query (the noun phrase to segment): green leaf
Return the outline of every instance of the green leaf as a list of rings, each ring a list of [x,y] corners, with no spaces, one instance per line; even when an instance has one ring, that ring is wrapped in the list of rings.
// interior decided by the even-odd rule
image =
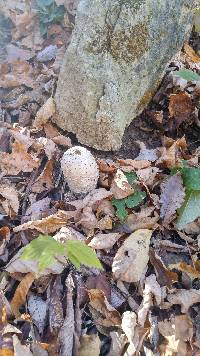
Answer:
[[[127,179],[129,184],[132,185],[133,185],[133,182],[134,184],[137,179],[137,176],[135,172],[124,172],[124,176],[125,175]]]
[[[80,268],[81,263],[82,264],[91,267],[102,269],[102,266],[94,251],[89,247],[87,245],[80,241],[74,240],[70,240],[66,242],[67,258],[73,263],[76,268]]]
[[[195,72],[191,71],[193,70],[184,69],[182,70],[180,70],[176,72],[174,72],[176,75],[188,81],[198,81],[200,80],[200,76]]]
[[[187,190],[200,190],[200,168],[188,167],[184,167],[181,169],[182,179],[183,177],[184,186],[185,186]]]
[[[111,202],[112,202],[112,205],[116,207],[116,216],[121,220],[125,220],[128,215],[126,208],[126,207],[131,209],[137,206],[145,199],[146,195],[146,193],[142,191],[138,188],[135,188],[135,192],[133,194],[126,198],[122,199],[117,199],[113,198]]]
[[[112,204],[116,209],[116,216],[121,220],[125,220],[128,215],[127,211],[126,210],[126,204],[125,199],[120,199],[112,198]]]
[[[182,206],[178,211],[179,216],[178,217],[176,225],[177,229],[183,229],[186,225],[188,223],[193,222],[196,218],[200,217],[200,191],[192,191],[187,193],[184,204]]]
[[[126,200],[126,206],[129,208],[133,208],[137,206],[145,199],[146,195],[147,194],[139,189],[135,189],[135,190],[134,194],[133,194],[124,200]]]
[[[44,235],[39,235],[37,239],[32,240],[23,250],[23,252],[21,256],[21,259],[26,260],[34,260],[38,261],[38,268],[40,272],[55,262],[55,256],[58,255],[64,255],[65,253],[65,246],[59,242],[58,242],[50,236]]]

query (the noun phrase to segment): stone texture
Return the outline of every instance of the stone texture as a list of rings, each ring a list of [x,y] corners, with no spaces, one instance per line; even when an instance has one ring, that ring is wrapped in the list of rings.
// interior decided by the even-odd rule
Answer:
[[[192,20],[192,10],[197,0],[81,0],[79,4],[76,19],[76,23],[71,42],[66,52],[59,78],[57,90],[55,98],[58,112],[56,123],[62,128],[76,134],[79,141],[84,144],[103,150],[116,150],[120,148],[124,130],[131,122],[134,117],[140,113],[150,100],[159,84],[167,64],[183,43],[191,28]]]

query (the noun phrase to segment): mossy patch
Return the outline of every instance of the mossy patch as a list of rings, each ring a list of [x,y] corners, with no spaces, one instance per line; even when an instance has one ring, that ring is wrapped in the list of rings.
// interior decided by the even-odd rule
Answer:
[[[148,29],[147,22],[143,22],[138,24],[133,27],[126,33],[125,30],[117,31],[113,34],[111,39],[110,46],[110,52],[114,58],[118,61],[122,60],[127,63],[131,63],[136,59],[141,57],[148,49]]]

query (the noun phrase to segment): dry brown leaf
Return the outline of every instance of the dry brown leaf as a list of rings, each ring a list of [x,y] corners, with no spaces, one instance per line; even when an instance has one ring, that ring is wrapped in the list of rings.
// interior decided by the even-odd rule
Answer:
[[[94,229],[98,226],[98,221],[95,215],[90,206],[83,208],[83,210],[81,216],[78,222],[77,221],[77,226],[81,226],[84,232],[84,233],[88,234],[92,234],[94,233]]]
[[[17,215],[19,208],[19,201],[18,192],[17,192],[15,187],[10,184],[9,185],[7,184],[2,183],[1,185],[0,183],[0,204],[7,215],[13,218]]]
[[[68,220],[74,215],[74,212],[69,212],[61,210],[57,210],[59,211],[55,214],[49,216],[40,220],[30,221],[21,225],[18,226],[13,229],[14,232],[17,232],[29,229],[35,229],[40,232],[44,234],[47,234],[52,233],[56,231],[60,228],[67,225],[68,224]]]
[[[54,185],[53,172],[54,166],[53,161],[51,158],[47,163],[43,171],[33,184],[31,188],[33,193],[39,193],[53,189]]]
[[[56,233],[53,237],[55,240],[60,242],[63,243],[67,241],[72,240],[85,241],[85,236],[71,227],[62,227],[59,232]]]
[[[172,264],[168,266],[171,269],[175,269],[182,272],[186,273],[192,280],[196,278],[200,278],[200,271],[199,271],[192,266],[187,264],[188,263],[182,262],[180,262],[176,264]]]
[[[111,230],[113,225],[113,221],[110,216],[106,216],[104,217],[100,220],[99,221],[97,225],[97,228],[102,231],[103,230]]]
[[[148,208],[144,208],[138,213],[129,214],[126,221],[122,226],[125,230],[126,231],[130,233],[136,231],[134,230],[143,229],[154,229],[158,226],[157,221],[158,223],[159,218],[158,214],[155,213],[155,208],[153,207],[146,207]],[[151,216],[152,214],[153,213],[156,215]]]
[[[153,266],[154,267],[157,278],[158,281],[161,286],[165,286],[169,287],[174,283],[178,281],[178,277],[177,273],[171,271],[167,269],[160,257],[158,256],[152,248],[150,248],[149,253],[149,255],[150,261]]]
[[[141,169],[136,172],[137,176],[138,176],[139,180],[143,181],[147,186],[151,186],[155,183],[155,179],[157,175],[157,174],[160,170],[156,167],[148,167],[150,168]]]
[[[10,239],[10,231],[9,227],[5,226],[0,228],[0,255],[3,255],[5,251],[5,248]]]
[[[13,350],[4,348],[2,349],[0,349],[0,356],[15,356]]]
[[[176,120],[175,126],[177,129],[182,122],[188,118],[190,114],[194,111],[195,107],[190,96],[190,95],[185,92],[182,92],[177,94],[173,94],[170,96],[169,107],[169,111],[171,118],[175,118]]]
[[[156,305],[160,305],[162,297],[162,295],[161,288],[156,279],[156,275],[152,274],[145,279],[145,287],[143,291],[143,301],[138,311],[138,323],[143,326],[144,326],[146,319],[148,313],[150,309],[154,304],[153,297],[155,297]]]
[[[97,289],[90,289],[88,292],[90,300],[89,306],[93,315],[97,315],[94,317],[94,321],[97,327],[98,327],[98,325],[106,327],[120,326],[121,324],[121,317],[118,311],[109,304],[105,295],[101,290]],[[97,314],[94,313],[96,312]]]
[[[68,276],[65,283],[67,287],[66,308],[66,314],[63,325],[62,326],[59,332],[58,337],[61,346],[60,355],[61,356],[72,356],[73,348],[73,341],[75,330],[74,331],[75,325],[75,319],[73,301],[73,296],[72,294],[74,286],[73,283],[72,278],[69,274]]]
[[[161,335],[165,338],[166,342],[159,345],[160,350],[162,355],[172,355],[177,354],[183,356],[191,356],[192,354],[191,350],[189,346],[186,342],[191,340],[193,333],[192,323],[187,315],[179,315],[172,319],[168,321],[168,320],[158,322],[158,328]]]
[[[160,157],[157,161],[157,165],[160,165],[169,168],[173,168],[179,166],[180,166],[181,160],[182,158],[181,151],[187,148],[187,144],[185,138],[183,137],[174,141],[173,139],[167,138],[165,136],[164,143],[164,147],[159,148],[160,153]]]
[[[111,191],[115,199],[121,199],[125,198],[134,193],[134,190],[130,184],[129,184],[127,179],[124,173],[119,169],[116,172],[111,185]]]
[[[36,117],[33,123],[33,126],[40,128],[42,128],[43,125],[47,123],[50,118],[52,117],[55,112],[55,103],[53,98],[51,97],[50,97],[39,110],[36,115]]]
[[[178,289],[180,290],[176,290],[173,294],[168,294],[167,298],[170,304],[174,305],[175,304],[180,304],[182,313],[186,313],[188,311],[189,307],[196,303],[199,303],[200,301],[200,290],[192,289],[188,290],[184,289]]]
[[[70,204],[76,207],[77,210],[80,210],[86,207],[98,208],[98,206],[103,200],[112,196],[112,193],[104,188],[98,188],[96,189],[95,189],[87,195],[84,199],[80,200],[70,201]]]
[[[195,63],[199,63],[200,61],[200,57],[188,43],[185,43],[184,46],[184,51],[191,61]]]
[[[41,138],[36,139],[36,147],[38,143],[40,150],[44,150],[44,151],[46,155],[49,160],[53,157],[55,153],[57,148],[56,147],[55,142],[54,144],[53,140],[43,137],[39,137]]]
[[[112,174],[116,172],[117,171],[117,167],[115,163],[113,161],[100,159],[97,163],[98,163],[99,168],[100,172]]]
[[[29,347],[24,345],[22,345],[20,341],[16,335],[13,335],[13,339],[14,355],[17,356],[33,356],[32,352],[31,352]]]
[[[34,140],[30,135],[30,130],[27,129],[27,128],[19,126],[16,126],[9,130],[9,131],[18,143],[19,142],[21,143],[26,147],[27,151],[32,144],[33,146]]]
[[[81,356],[99,356],[100,354],[100,350],[101,342],[98,335],[92,334],[90,335],[85,335],[81,336],[80,341],[80,347],[78,351],[78,355]]]
[[[0,83],[0,87],[5,88],[13,88],[21,85],[25,85],[28,87],[34,88],[35,84],[33,78],[33,69],[31,65],[28,62],[24,61],[16,61],[11,64],[10,69],[8,66],[8,69],[6,73],[4,72],[1,76]],[[1,73],[1,69],[0,67],[0,71]]]
[[[95,249],[111,249],[116,242],[117,242],[121,235],[122,234],[116,233],[110,233],[106,234],[100,233],[96,235],[95,235],[91,241],[91,242],[87,245]]]
[[[57,276],[56,280],[49,286],[47,294],[48,298],[48,305],[49,325],[52,334],[57,335],[59,330],[63,324],[64,319],[63,316],[63,311],[62,300],[63,294],[62,296],[63,291],[63,287],[62,285],[60,276]]]
[[[161,208],[160,215],[164,220],[164,222],[168,222],[173,215],[174,214],[175,214],[177,209],[180,208],[184,200],[185,196],[185,190],[183,186],[183,182],[181,177],[179,173],[169,177],[161,186],[161,194],[160,198]]]
[[[99,203],[99,204],[97,208],[96,215],[98,219],[101,215],[111,216],[109,217],[114,217],[115,215],[115,210],[110,200],[105,199],[103,200]]]
[[[124,281],[131,283],[132,282],[138,282],[140,279],[147,265],[149,258],[149,247],[152,231],[147,229],[140,229],[131,234],[124,242],[116,254],[113,261],[112,267],[112,271],[115,278]]]
[[[70,138],[68,137],[66,137],[60,134],[59,136],[56,136],[52,138],[52,141],[56,144],[64,147],[68,147],[68,148],[72,147],[72,143]]]
[[[51,139],[55,144],[60,145],[66,147],[72,147],[71,139],[70,138],[63,135],[59,133],[58,129],[54,127],[51,123],[46,123],[44,126],[44,130],[47,138]]]
[[[19,308],[26,302],[26,297],[31,285],[33,285],[32,284],[36,277],[35,273],[31,273],[31,272],[27,274],[20,283],[17,288],[11,302],[11,307],[14,314],[16,318],[20,316]]]
[[[21,171],[24,172],[31,172],[38,167],[39,163],[39,159],[34,157],[30,154],[27,151],[26,147],[21,143],[17,141],[15,141],[12,146],[12,153],[8,153],[0,152],[0,166],[2,171],[6,174],[14,175],[18,175]]]
[[[151,162],[147,160],[136,160],[128,159],[122,160],[124,159],[119,159],[120,168],[125,172],[130,172],[136,170],[147,168],[151,166]]]

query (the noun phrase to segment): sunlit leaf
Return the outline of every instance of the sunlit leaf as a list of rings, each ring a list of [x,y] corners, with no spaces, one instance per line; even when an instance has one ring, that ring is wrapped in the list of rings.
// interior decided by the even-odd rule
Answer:
[[[76,266],[74,267],[80,268],[81,265],[85,265],[89,267],[95,267],[101,269],[102,269],[101,263],[100,262],[95,253],[92,249],[82,242],[81,241],[73,240],[68,240],[66,244],[67,256],[71,262]]]
[[[174,73],[178,76],[188,81],[200,81],[200,76],[195,72],[194,72],[191,70],[185,69],[181,69],[183,70],[180,70]]]
[[[193,221],[197,218],[200,217],[200,191],[190,191],[186,196],[185,201],[181,208],[178,210],[179,216],[176,225],[177,229],[183,229],[186,225],[187,224]]]
[[[64,255],[65,251],[65,246],[58,242],[50,236],[44,235],[39,235],[37,239],[32,240],[24,249],[22,254],[21,259],[28,260],[34,260],[38,261],[38,267],[39,271],[43,270],[49,266],[54,263],[56,254],[57,255]]]

